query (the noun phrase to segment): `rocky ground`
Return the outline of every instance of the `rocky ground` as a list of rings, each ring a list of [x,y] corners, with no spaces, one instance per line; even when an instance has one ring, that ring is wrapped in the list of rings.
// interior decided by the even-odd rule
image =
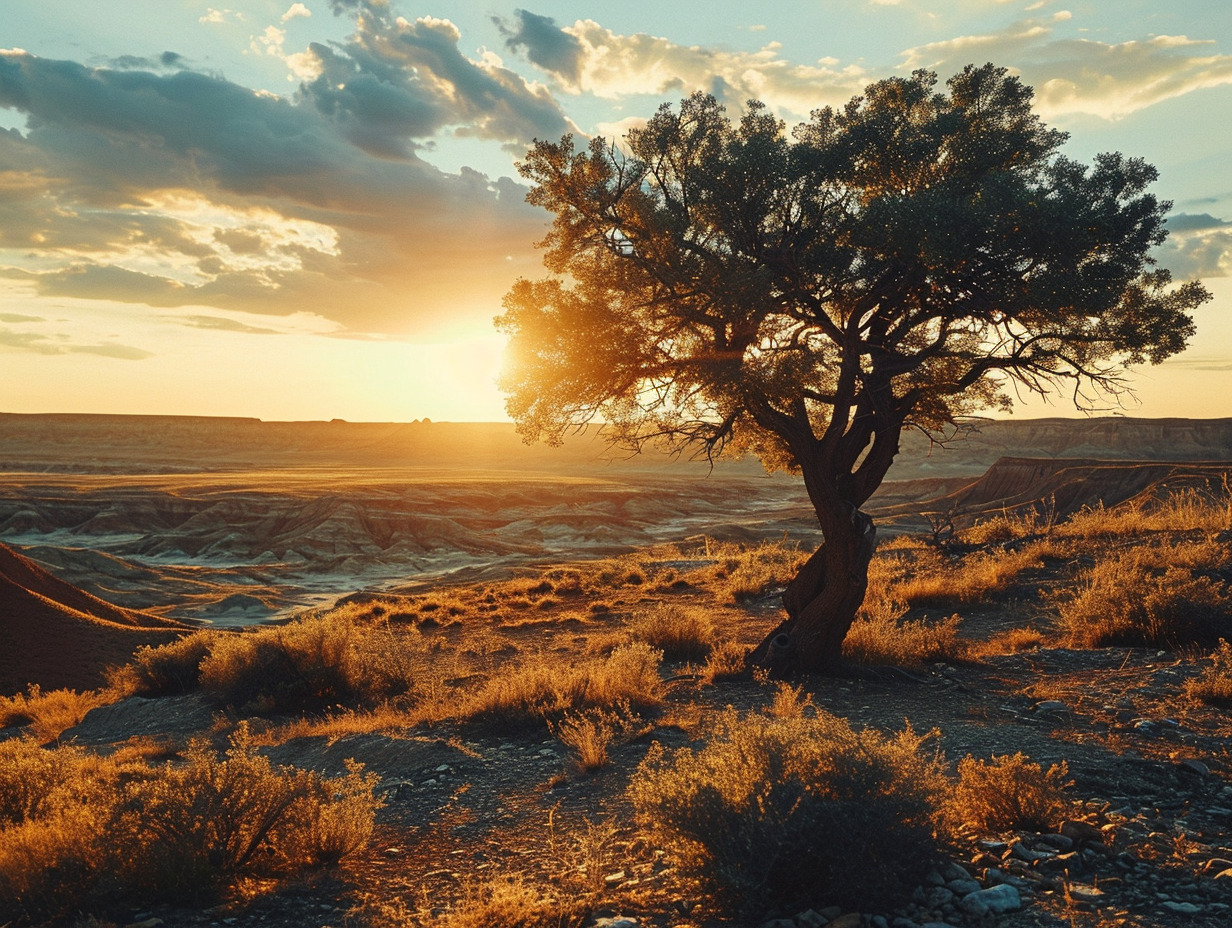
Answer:
[[[1193,655],[1122,648],[1078,650],[1046,647],[1021,653],[993,654],[920,670],[866,669],[845,678],[803,681],[815,704],[864,728],[937,730],[936,746],[951,760],[1022,752],[1044,767],[1065,761],[1072,782],[1073,811],[1050,833],[973,834],[950,849],[950,864],[931,874],[909,905],[847,912],[821,906],[799,912],[768,912],[759,920],[776,928],[958,926],[1223,926],[1232,915],[1232,716],[1182,696],[1183,685],[1202,665]],[[346,731],[286,738],[278,735],[280,720],[253,721],[274,761],[338,775],[352,757],[380,775],[385,804],[371,848],[332,871],[282,886],[244,886],[226,903],[205,910],[165,907],[130,913],[130,923],[285,928],[420,924],[477,902],[503,877],[584,902],[578,924],[614,928],[737,925],[677,870],[672,857],[637,826],[624,791],[630,775],[655,740],[670,748],[698,744],[709,717],[727,707],[762,710],[774,699],[776,684],[749,680],[703,685],[686,667],[665,682],[665,707],[643,734],[614,750],[611,764],[591,774],[580,773],[565,745],[543,734],[507,733],[446,722],[410,730]],[[94,711],[61,738],[102,749],[132,738],[177,742],[211,727],[218,738],[230,725],[197,695],[155,700],[132,699]],[[639,603],[634,597],[620,602],[575,640],[548,623],[522,630],[518,644],[527,648],[535,634],[564,661],[582,657],[584,642]],[[770,623],[776,603],[770,598],[724,613],[725,633],[750,642]],[[969,612],[962,628],[974,643],[1019,622],[1021,608],[1013,604]]]

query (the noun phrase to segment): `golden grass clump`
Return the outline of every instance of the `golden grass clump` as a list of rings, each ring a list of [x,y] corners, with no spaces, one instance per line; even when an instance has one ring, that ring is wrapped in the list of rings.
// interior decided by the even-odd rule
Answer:
[[[904,619],[907,605],[880,591],[868,595],[843,642],[843,655],[847,660],[860,664],[887,664],[899,666],[919,666],[930,662],[953,661],[962,655],[963,647],[958,637],[959,616],[954,615],[945,620],[931,621],[926,618]]]
[[[1154,546],[1133,548],[1102,559],[1084,573],[1076,587],[1057,595],[1059,624],[1069,644],[1081,647],[1097,647],[1114,645],[1176,648],[1191,645],[1214,645],[1229,629],[1232,601],[1224,583],[1196,573],[1190,565],[1204,546],[1180,546],[1173,548]]]
[[[1069,787],[1067,764],[1052,764],[1046,772],[1020,752],[1013,755],[995,756],[988,762],[967,756],[960,760],[958,766],[959,782],[954,788],[947,812],[957,823],[989,834],[1018,828],[1043,831],[1054,829],[1071,804],[1064,791]]]
[[[128,665],[108,671],[107,680],[112,688],[127,695],[155,697],[192,692],[199,687],[201,663],[210,653],[222,633],[209,629],[199,631],[164,645],[141,647]]]
[[[64,731],[80,723],[88,712],[97,707],[113,702],[118,698],[117,694],[103,690],[92,690],[81,692],[65,689],[54,690],[44,693],[37,684],[31,684],[24,695],[20,693],[5,697],[0,696],[0,728],[15,726],[27,726],[38,741],[45,742],[56,738]]]
[[[749,648],[737,642],[724,639],[715,644],[701,670],[701,682],[709,685],[726,680],[742,679],[750,674],[747,665]]]
[[[1232,707],[1232,646],[1227,639],[1221,639],[1216,650],[1209,657],[1211,662],[1197,677],[1186,682],[1185,691],[1189,697],[1203,702],[1226,707]]]
[[[945,783],[939,758],[921,749],[928,737],[907,730],[891,738],[871,730],[855,732],[846,721],[821,710],[775,718],[759,714],[740,715],[731,709],[723,715],[709,743],[699,750],[683,749],[668,755],[656,744],[632,779],[628,790],[639,817],[674,851],[683,867],[705,883],[744,917],[759,917],[771,908],[788,911],[834,904],[850,909],[884,906],[905,898],[940,857],[936,835]]]
[[[614,744],[623,744],[646,732],[649,728],[638,715],[624,703],[610,710],[598,707],[578,712],[566,713],[558,723],[550,725],[552,732],[563,744],[572,749],[577,768],[582,772],[591,772],[606,766],[610,760],[608,750]]]
[[[705,661],[714,646],[716,629],[709,610],[699,605],[659,604],[638,615],[630,627],[630,633],[634,639],[642,641],[663,652],[664,659],[675,662],[687,661],[699,663]]]
[[[344,613],[305,617],[283,626],[264,627],[238,635],[221,636],[214,640],[207,656],[200,663],[201,688],[218,702],[241,709],[282,712],[315,711],[334,706],[371,702],[407,693],[415,686],[409,666],[401,660],[400,649],[373,647],[372,638],[380,632],[354,624]],[[416,640],[411,636],[398,637],[403,647]]]
[[[931,559],[918,555],[910,575],[894,582],[892,594],[910,606],[949,606],[984,602],[1010,588],[1025,571],[1043,568],[1043,557],[1052,548],[1049,542],[1035,542],[1015,551],[984,552],[953,561],[934,555]]]
[[[591,709],[613,710],[622,706],[638,712],[658,708],[659,666],[663,654],[642,641],[614,648],[607,656],[595,656],[581,662],[564,664],[547,654],[534,654],[513,667],[498,673],[468,699],[449,709],[449,716],[507,728],[541,727],[560,720],[568,714]]]
[[[541,892],[519,876],[510,876],[477,885],[460,901],[431,924],[435,928],[557,928],[580,923],[588,912],[585,904],[567,894],[559,895]]]
[[[22,921],[41,922],[88,909],[113,905],[142,906],[155,902],[210,898],[242,875],[283,874],[334,862],[366,844],[379,802],[371,795],[376,780],[354,768],[342,778],[326,779],[305,771],[273,768],[267,759],[255,753],[245,727],[239,727],[225,758],[219,758],[202,743],[191,748],[184,764],[157,766],[100,758],[73,747],[45,750],[26,739],[0,743],[0,909]]]
[[[723,544],[708,541],[706,554],[717,559],[717,564],[700,572],[708,577],[709,585],[720,597],[737,604],[759,598],[775,588],[785,586],[796,574],[808,556],[794,547],[768,542],[752,547],[734,544]]]

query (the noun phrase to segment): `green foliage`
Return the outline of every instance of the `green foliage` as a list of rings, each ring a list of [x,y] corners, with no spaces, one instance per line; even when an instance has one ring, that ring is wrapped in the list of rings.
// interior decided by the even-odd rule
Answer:
[[[944,786],[939,759],[920,750],[925,739],[909,729],[890,739],[874,731],[855,732],[845,721],[822,711],[780,711],[780,717],[726,713],[708,744],[699,750],[684,749],[667,756],[656,746],[632,779],[628,792],[640,816],[668,842],[688,870],[713,887],[747,918],[763,916],[771,907],[794,912],[799,907],[835,904],[855,909],[889,905],[903,898],[937,859],[936,829]]]

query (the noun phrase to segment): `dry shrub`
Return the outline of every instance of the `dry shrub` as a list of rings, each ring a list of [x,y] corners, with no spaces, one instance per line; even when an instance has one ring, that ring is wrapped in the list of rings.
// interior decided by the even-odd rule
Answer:
[[[671,605],[658,605],[637,617],[630,629],[632,636],[663,652],[664,659],[676,662],[680,661],[701,662],[706,660],[714,644],[715,626],[708,610],[698,606]]]
[[[780,718],[729,711],[722,717],[711,741],[700,750],[682,749],[667,757],[657,744],[635,774],[628,790],[639,816],[676,852],[682,866],[712,887],[746,918],[763,916],[771,907],[786,911],[832,904],[855,910],[891,905],[907,896],[939,858],[935,834],[945,782],[939,758],[920,751],[925,739],[909,729],[890,739],[872,730],[854,732],[846,721],[823,711]]]
[[[1227,639],[1221,639],[1217,648],[1210,656],[1211,663],[1203,669],[1199,676],[1186,682],[1185,691],[1189,697],[1208,703],[1227,707],[1232,706],[1232,646]]]
[[[975,828],[982,832],[999,832],[1014,829],[1048,830],[1057,827],[1058,821],[1071,804],[1064,791],[1070,786],[1067,765],[1063,762],[1049,766],[1047,772],[1020,752],[1010,756],[994,756],[990,763],[966,756],[958,764],[959,779],[950,801],[949,814],[957,824]]]
[[[747,658],[749,653],[749,648],[733,640],[723,640],[714,645],[701,672],[701,683],[712,684],[725,680],[743,679],[748,676]]]
[[[1085,573],[1076,588],[1060,594],[1057,599],[1061,627],[1069,644],[1085,648],[1114,645],[1176,648],[1194,644],[1212,646],[1228,631],[1232,601],[1223,583],[1198,574],[1189,566],[1170,566],[1187,561],[1185,548],[1165,549],[1152,547],[1132,549],[1100,561]]]
[[[1025,571],[1043,567],[1042,558],[1053,549],[1050,542],[1035,542],[1015,551],[984,552],[953,560],[941,559],[914,572],[912,576],[895,584],[892,594],[911,606],[947,606],[985,602],[990,598],[1006,591]]]
[[[1108,508],[1101,504],[1083,509],[1069,517],[1057,530],[1064,537],[1096,538],[1101,537],[1120,537],[1162,532],[1205,531],[1225,531],[1232,527],[1232,500],[1227,483],[1223,487],[1203,489],[1191,487],[1170,493],[1162,498],[1134,502]]]
[[[567,714],[590,709],[614,710],[624,705],[633,711],[649,710],[659,705],[658,689],[660,681],[658,669],[663,654],[642,641],[613,649],[608,655],[589,658],[583,662],[564,665],[553,655],[538,654],[495,676],[468,700],[464,700],[450,715],[504,728],[532,728],[559,721]]]
[[[108,681],[112,688],[129,695],[156,697],[196,691],[200,683],[200,666],[221,635],[215,630],[201,630],[170,643],[158,646],[146,646],[139,649],[128,666],[108,671]]]
[[[302,770],[276,769],[253,749],[242,726],[223,760],[202,744],[194,746],[183,765],[154,767],[99,758],[75,748],[42,749],[27,739],[0,743],[0,910],[22,920],[41,922],[93,906],[143,906],[153,902],[208,898],[238,877],[248,874],[282,874],[333,862],[363,846],[369,839],[378,802],[371,793],[376,780],[355,768],[343,777],[328,780]]]
[[[29,726],[32,734],[42,743],[56,738],[64,731],[80,723],[88,712],[95,708],[115,701],[118,695],[104,690],[93,690],[82,692],[66,689],[54,690],[44,693],[37,684],[30,684],[26,693],[0,698],[0,728],[15,726]]]
[[[843,655],[847,660],[861,664],[888,664],[900,666],[914,666],[937,661],[951,661],[959,657],[962,651],[957,632],[961,619],[956,615],[942,621],[930,621],[926,618],[905,620],[906,605],[881,592],[868,596],[843,642]]]
[[[981,654],[1007,654],[1037,649],[1044,646],[1049,639],[1045,633],[1031,626],[1020,628],[1014,628],[994,636],[978,649]]]
[[[567,894],[560,896],[541,892],[518,877],[508,877],[476,886],[449,911],[430,924],[436,928],[561,928],[580,923],[587,913],[586,905]]]
[[[711,555],[717,557],[719,563],[710,569],[711,583],[717,595],[721,593],[732,603],[740,603],[760,598],[775,588],[782,588],[792,579],[807,560],[807,556],[794,547],[768,542],[752,547],[730,544],[721,546],[709,541],[708,548]]]
[[[201,687],[217,701],[243,709],[286,712],[319,710],[333,706],[372,702],[409,692],[413,686],[409,668],[398,661],[398,650],[367,647],[376,631],[357,626],[341,613],[303,618],[284,626],[266,627],[242,634],[216,638],[208,655],[200,663]]]
[[[648,730],[640,717],[624,703],[611,710],[595,708],[579,712],[566,713],[558,723],[550,726],[553,733],[564,744],[573,750],[577,768],[583,772],[590,772],[606,766],[609,761],[608,749],[613,744],[624,744]]]

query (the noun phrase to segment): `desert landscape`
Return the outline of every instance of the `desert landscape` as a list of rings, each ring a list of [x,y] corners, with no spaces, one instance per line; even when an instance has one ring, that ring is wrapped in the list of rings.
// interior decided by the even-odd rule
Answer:
[[[488,926],[862,926],[1225,925],[1232,911],[1232,656],[1229,652],[1232,420],[975,420],[942,447],[905,435],[900,460],[869,507],[880,529],[867,600],[845,644],[848,673],[781,681],[748,670],[744,656],[778,620],[782,587],[820,540],[798,482],[748,459],[716,462],[614,454],[597,434],[578,434],[561,449],[522,446],[510,425],[310,423],[136,417],[0,416],[0,830],[0,908],[14,925]],[[793,789],[836,790],[857,804],[818,807],[822,845],[781,817],[802,800]]]

